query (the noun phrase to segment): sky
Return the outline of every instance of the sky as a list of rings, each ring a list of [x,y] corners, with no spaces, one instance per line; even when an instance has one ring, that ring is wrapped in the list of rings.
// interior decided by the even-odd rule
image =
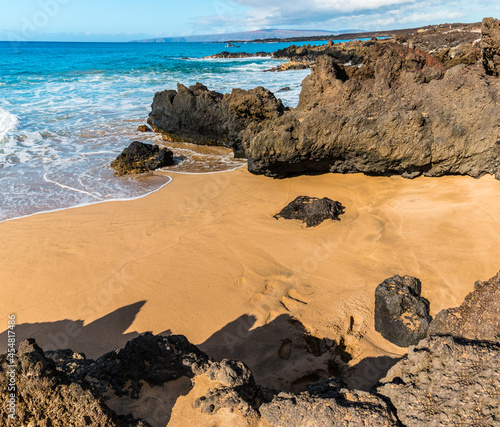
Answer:
[[[175,0],[24,0],[20,1],[0,0],[0,40],[15,41],[114,41],[121,42],[149,38],[223,33],[263,29],[305,29],[337,31],[354,29],[366,31],[417,27],[432,24],[462,22],[476,22],[487,16],[500,17],[500,0],[286,0]]]

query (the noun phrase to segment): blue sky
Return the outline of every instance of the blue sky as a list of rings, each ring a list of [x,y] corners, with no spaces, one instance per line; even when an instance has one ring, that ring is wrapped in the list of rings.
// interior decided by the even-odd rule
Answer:
[[[0,0],[0,40],[36,41],[40,40],[63,41],[126,41],[145,38],[221,33],[268,28],[315,29],[335,31],[349,29],[370,30],[404,28],[448,22],[476,22],[487,16],[500,17],[500,2],[496,0],[428,0],[283,0],[141,0],[23,0],[19,2]]]

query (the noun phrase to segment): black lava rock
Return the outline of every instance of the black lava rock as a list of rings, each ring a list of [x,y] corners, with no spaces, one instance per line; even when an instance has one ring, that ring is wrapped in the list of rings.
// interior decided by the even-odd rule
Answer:
[[[325,198],[320,199],[315,197],[299,196],[285,207],[278,214],[274,215],[274,218],[297,219],[306,223],[306,227],[312,227],[321,224],[325,219],[340,220],[340,215],[344,214],[344,208],[340,202]]]
[[[115,175],[119,176],[129,174],[143,173],[167,166],[174,165],[173,153],[165,148],[160,149],[158,145],[154,145],[140,142],[141,141],[133,141],[110,165],[116,170]]]
[[[421,339],[425,338],[432,318],[429,314],[429,301],[421,296],[421,283],[418,279],[408,276],[403,277],[396,275],[386,280],[377,287],[375,294],[375,329],[385,338],[389,341],[401,347],[407,347],[411,345],[416,345]]]

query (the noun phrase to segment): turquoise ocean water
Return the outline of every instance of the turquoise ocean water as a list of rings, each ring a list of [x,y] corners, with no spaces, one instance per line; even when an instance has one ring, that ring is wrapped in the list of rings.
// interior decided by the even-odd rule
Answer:
[[[267,58],[251,58],[231,60],[202,59],[206,56],[226,50],[251,52],[276,50],[292,43],[255,44],[247,43],[238,48],[225,48],[224,44],[200,43],[0,43],[0,221],[50,210],[65,208],[108,200],[140,197],[158,189],[167,182],[165,178],[150,176],[115,178],[108,164],[133,140],[163,143],[157,135],[137,133],[135,128],[146,121],[155,91],[175,89],[178,82],[189,85],[199,81],[212,90],[227,92],[236,87],[248,89],[261,85],[275,92],[288,107],[297,105],[301,82],[310,70],[270,73],[263,70],[284,62]],[[222,150],[201,150],[188,146],[175,146],[174,153],[185,160],[172,168],[179,171],[210,172],[240,167],[243,161],[233,159],[231,154]],[[283,86],[291,87],[290,91],[276,93]]]

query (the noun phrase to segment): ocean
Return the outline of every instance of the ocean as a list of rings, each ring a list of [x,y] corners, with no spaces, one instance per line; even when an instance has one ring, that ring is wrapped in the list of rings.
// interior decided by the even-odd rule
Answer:
[[[171,148],[177,158],[182,159],[178,165],[165,169],[189,173],[206,173],[233,169],[246,164],[240,159],[234,159],[230,150],[164,142],[158,134],[136,132],[137,126],[146,122],[155,92],[167,89],[175,89],[178,82],[189,86],[199,81],[210,89],[225,93],[236,87],[247,89],[262,85],[274,92],[289,107],[297,106],[301,83],[310,70],[299,70],[276,73],[262,71],[286,61],[267,58],[224,59],[202,59],[207,56],[226,50],[252,52],[277,50],[293,43],[276,43],[268,44],[246,43],[237,48],[225,48],[224,44],[204,43],[47,43],[43,42],[20,43],[0,42],[0,222],[37,213],[111,200],[133,199],[153,192],[170,182],[167,178],[151,174],[128,177],[114,177],[109,163],[134,140],[161,144]],[[276,92],[286,86],[290,87],[290,91]]]

